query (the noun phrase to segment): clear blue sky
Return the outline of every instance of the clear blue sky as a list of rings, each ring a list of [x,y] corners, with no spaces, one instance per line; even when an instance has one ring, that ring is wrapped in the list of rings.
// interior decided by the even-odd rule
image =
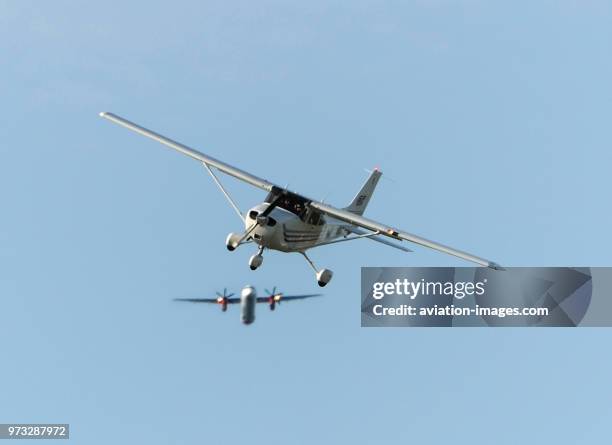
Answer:
[[[261,288],[276,285],[288,293],[317,290],[310,268],[298,255],[268,254],[260,271],[248,270],[249,247],[230,253],[224,247],[225,235],[242,227],[201,165],[99,118],[98,111],[112,111],[295,190],[340,205],[347,203],[366,176],[362,169],[377,165],[396,182],[382,180],[367,215],[510,266],[610,265],[610,176],[612,133],[612,9],[605,1],[535,1],[513,2],[421,0],[408,2],[278,2],[70,2],[0,1],[0,193],[2,206],[0,222],[0,422],[70,422],[73,443],[388,444],[412,442],[424,444],[608,443],[610,438],[610,330],[600,329],[361,329],[359,287],[361,266],[468,265],[453,258],[420,249],[409,255],[365,240],[312,251],[313,260],[336,271],[323,299],[284,305],[274,313],[259,309],[254,326],[240,326],[238,311],[172,303],[173,297],[206,296],[225,286],[235,290],[249,282]],[[263,198],[261,192],[226,181],[244,208]]]

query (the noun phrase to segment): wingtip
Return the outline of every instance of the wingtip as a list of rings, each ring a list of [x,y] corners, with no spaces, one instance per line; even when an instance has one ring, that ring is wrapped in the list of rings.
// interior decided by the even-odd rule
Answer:
[[[490,268],[496,270],[503,271],[507,270],[504,267],[494,262],[490,262],[488,266]]]
[[[105,117],[107,114],[107,112],[103,112],[105,111],[99,113],[100,118],[101,117]]]

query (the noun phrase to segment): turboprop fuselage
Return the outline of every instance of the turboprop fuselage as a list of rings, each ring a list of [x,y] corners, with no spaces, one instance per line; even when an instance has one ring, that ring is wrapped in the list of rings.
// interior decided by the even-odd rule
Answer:
[[[255,318],[255,309],[257,301],[257,296],[255,288],[253,286],[247,285],[241,291],[240,299],[241,313],[241,323],[248,325],[254,322]]]

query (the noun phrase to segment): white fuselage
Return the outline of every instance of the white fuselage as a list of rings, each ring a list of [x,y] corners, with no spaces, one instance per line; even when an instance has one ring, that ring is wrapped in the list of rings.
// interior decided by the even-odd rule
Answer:
[[[241,312],[241,323],[248,325],[254,322],[255,318],[255,311],[257,300],[257,296],[255,288],[251,286],[246,286],[242,289],[240,298]]]
[[[296,214],[276,206],[269,215],[268,223],[264,225],[258,225],[251,234],[254,242],[263,247],[284,252],[302,252],[315,246],[327,243],[339,237],[346,236],[349,232],[344,228],[345,224],[332,224],[328,223],[310,224],[302,220]],[[264,202],[250,209],[245,218],[245,229],[249,230],[256,222],[256,215],[262,213],[270,204]]]

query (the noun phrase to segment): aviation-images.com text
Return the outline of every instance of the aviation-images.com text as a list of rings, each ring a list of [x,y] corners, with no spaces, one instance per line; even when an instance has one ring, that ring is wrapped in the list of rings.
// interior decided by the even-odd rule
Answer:
[[[412,301],[421,296],[429,297],[440,296],[445,296],[460,300],[472,296],[479,297],[485,295],[487,279],[475,282],[450,281],[446,282],[421,280],[413,281],[398,278],[394,281],[373,283],[371,294],[372,298],[380,303],[385,296],[401,296]],[[473,307],[456,307],[453,303],[441,306],[425,299],[420,301],[418,306],[404,304],[388,307],[382,304],[368,305],[369,310],[375,316],[467,316],[493,316],[501,318],[508,316],[548,316],[548,308],[532,307],[483,307],[477,304]]]

